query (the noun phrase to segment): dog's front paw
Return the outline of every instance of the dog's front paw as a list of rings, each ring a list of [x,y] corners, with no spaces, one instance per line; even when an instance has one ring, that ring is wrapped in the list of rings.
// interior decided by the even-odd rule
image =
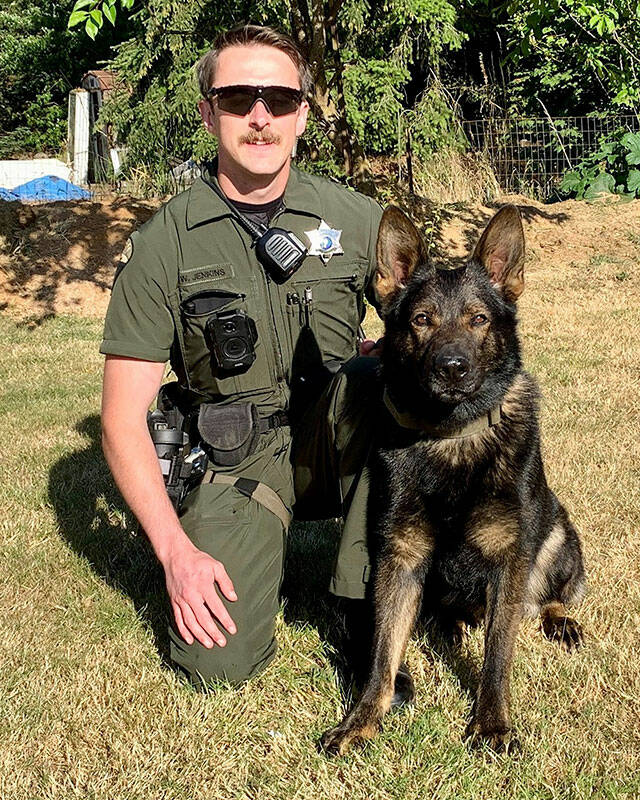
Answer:
[[[581,648],[584,643],[584,636],[581,625],[573,618],[565,616],[556,616],[548,618],[543,618],[542,627],[544,635],[552,641],[556,642],[569,652],[575,651]]]
[[[319,745],[320,749],[329,755],[333,756],[345,754],[351,746],[358,744],[363,744],[365,740],[373,738],[380,731],[380,726],[372,723],[362,726],[345,724],[344,722],[334,728],[330,729],[323,734],[320,740]]]
[[[513,754],[520,750],[520,744],[517,738],[513,734],[511,727],[507,724],[480,724],[473,719],[467,729],[465,736],[465,740],[472,749],[479,749],[485,745],[496,753]]]

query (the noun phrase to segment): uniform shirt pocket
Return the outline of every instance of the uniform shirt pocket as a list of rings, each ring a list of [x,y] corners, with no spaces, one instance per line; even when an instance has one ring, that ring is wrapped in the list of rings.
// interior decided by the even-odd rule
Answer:
[[[180,327],[180,346],[190,389],[208,397],[248,395],[271,387],[274,382],[273,353],[270,344],[270,332],[263,316],[258,313],[257,288],[253,280],[236,278],[232,281],[221,279],[209,280],[205,279],[180,286],[176,298],[176,311]],[[224,269],[224,264],[206,270]],[[237,366],[231,368],[230,363],[235,357]]]

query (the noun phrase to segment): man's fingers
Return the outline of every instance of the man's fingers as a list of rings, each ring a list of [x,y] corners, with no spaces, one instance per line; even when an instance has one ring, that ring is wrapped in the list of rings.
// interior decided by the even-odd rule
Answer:
[[[236,634],[236,626],[216,592],[215,589],[212,588],[204,593],[204,599],[210,611],[218,622],[219,621],[230,634]]]
[[[181,636],[185,641],[189,645],[193,644],[194,639],[184,622],[182,613],[180,607],[176,602],[171,602],[177,629]]]
[[[192,607],[189,603],[183,602],[180,606],[185,624],[194,637],[204,646],[210,649],[214,646],[214,642],[216,637],[211,635],[205,630],[196,616]],[[207,617],[210,624],[217,633],[217,629],[211,620],[210,615],[204,606],[201,606],[201,610],[200,615],[204,622]],[[220,633],[217,637],[220,638]],[[222,642],[224,645],[224,638]]]
[[[228,575],[224,566],[221,562],[217,562],[214,572],[215,572],[215,579],[221,591],[225,598],[231,601],[237,600],[237,596],[231,580]]]
[[[192,610],[194,611],[197,621],[214,643],[221,647],[226,646],[226,639],[215,623],[212,615],[203,598],[197,605],[192,604]]]
[[[359,349],[360,355],[366,356],[376,345],[375,340],[370,339],[366,338],[360,342]]]

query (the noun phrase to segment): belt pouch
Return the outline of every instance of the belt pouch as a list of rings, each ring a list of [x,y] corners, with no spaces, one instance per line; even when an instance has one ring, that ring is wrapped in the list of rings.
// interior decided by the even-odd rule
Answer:
[[[255,404],[248,402],[223,406],[204,404],[200,406],[198,417],[198,429],[212,462],[220,466],[236,466],[256,450],[259,435],[258,414]]]

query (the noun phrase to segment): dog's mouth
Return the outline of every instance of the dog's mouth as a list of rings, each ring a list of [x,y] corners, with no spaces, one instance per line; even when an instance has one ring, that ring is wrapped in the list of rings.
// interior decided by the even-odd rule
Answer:
[[[440,402],[448,404],[458,404],[472,397],[478,390],[480,383],[479,376],[473,376],[463,382],[457,383],[446,382],[434,375],[430,375],[427,380],[427,387],[429,392],[434,398]]]

